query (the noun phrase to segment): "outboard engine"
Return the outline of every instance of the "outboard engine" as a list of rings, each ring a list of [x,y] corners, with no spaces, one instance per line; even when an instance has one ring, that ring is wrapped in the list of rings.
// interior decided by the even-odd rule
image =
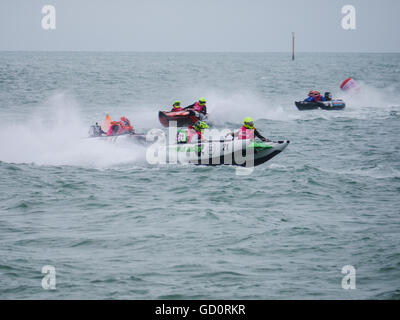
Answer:
[[[95,127],[93,124],[91,127],[90,125],[89,132],[89,136],[92,137],[96,136],[95,133]]]
[[[89,132],[89,136],[92,137],[94,137],[101,136],[102,132],[101,134],[101,128],[96,122],[96,125],[94,125],[90,126]]]
[[[332,94],[329,92],[325,92],[324,97],[326,102],[327,101],[331,101],[332,99]]]

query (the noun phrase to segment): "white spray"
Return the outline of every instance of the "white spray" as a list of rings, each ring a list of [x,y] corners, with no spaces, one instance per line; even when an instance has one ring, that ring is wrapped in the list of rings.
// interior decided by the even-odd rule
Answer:
[[[88,124],[83,121],[76,102],[62,94],[57,94],[50,99],[27,119],[19,119],[15,122],[11,121],[0,128],[0,161],[12,163],[34,163],[40,165],[71,165],[100,168],[108,167],[144,159],[144,153],[139,146],[129,143],[112,143],[98,139],[88,138]]]

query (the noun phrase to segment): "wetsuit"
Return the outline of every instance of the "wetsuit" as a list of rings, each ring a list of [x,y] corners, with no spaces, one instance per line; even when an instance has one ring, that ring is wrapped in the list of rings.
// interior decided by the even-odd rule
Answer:
[[[198,105],[198,102],[196,102],[182,109],[186,110],[189,109],[194,109],[195,106]],[[199,112],[205,115],[206,113],[207,115],[207,110],[206,105],[203,105],[201,110]]]
[[[261,135],[257,129],[254,129],[254,135],[260,139],[260,140],[264,141],[268,141],[270,140],[266,138]]]

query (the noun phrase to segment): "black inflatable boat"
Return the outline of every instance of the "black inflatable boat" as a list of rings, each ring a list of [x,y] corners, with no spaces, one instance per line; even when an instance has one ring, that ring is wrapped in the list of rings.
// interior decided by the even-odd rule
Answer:
[[[324,96],[325,97],[325,101],[312,102],[306,101],[295,101],[295,104],[298,109],[302,111],[307,110],[323,109],[324,110],[340,110],[344,109],[346,105],[344,101],[340,99],[336,99],[332,100],[330,92],[326,92]]]

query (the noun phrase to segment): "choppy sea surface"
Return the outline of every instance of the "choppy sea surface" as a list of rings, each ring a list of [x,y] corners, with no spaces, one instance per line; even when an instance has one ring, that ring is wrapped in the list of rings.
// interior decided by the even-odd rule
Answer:
[[[400,299],[400,54],[298,54],[294,62],[285,53],[126,53],[0,52],[0,59],[0,269],[0,299]],[[211,119],[217,128],[238,129],[244,116],[254,117],[258,130],[271,139],[287,139],[292,142],[283,152],[248,175],[237,175],[232,166],[152,165],[147,162],[144,147],[87,139],[88,126],[110,114],[111,118],[129,117],[139,133],[160,127],[157,111],[168,109],[176,98],[188,106],[200,97],[206,97]],[[310,89],[332,92],[334,97],[345,99],[347,106],[343,111],[298,111],[293,102],[304,98]],[[56,290],[44,290],[42,268],[46,265],[54,266],[56,273]],[[341,81],[350,76],[361,85],[359,95],[344,95],[339,88]],[[354,266],[356,289],[342,289],[342,268],[347,265]]]

